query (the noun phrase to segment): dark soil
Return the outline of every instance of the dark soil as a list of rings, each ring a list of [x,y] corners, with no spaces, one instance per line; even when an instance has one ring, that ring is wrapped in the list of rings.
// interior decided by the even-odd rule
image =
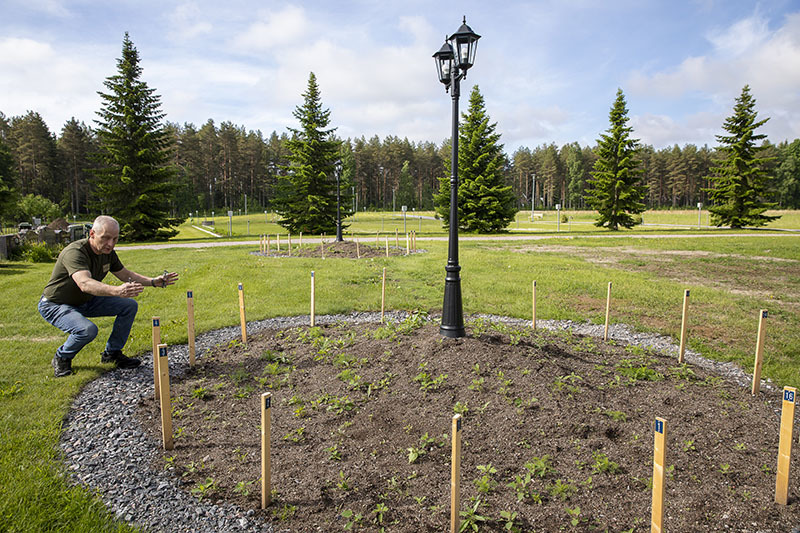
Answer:
[[[293,241],[293,248],[290,255],[288,249],[288,242],[284,239],[281,244],[281,249],[277,251],[275,242],[271,243],[272,249],[268,252],[250,252],[255,255],[271,257],[317,257],[361,259],[365,258],[386,257],[387,252],[385,239],[380,240],[380,245],[376,246],[374,239],[365,238],[358,241],[326,242],[322,244],[298,246],[298,241]],[[389,239],[388,256],[408,255],[404,237],[396,242],[394,238]],[[409,241],[408,252],[412,254],[423,252],[419,249],[414,250],[413,244]],[[396,246],[398,241],[400,245]]]
[[[748,390],[640,347],[608,344],[594,338],[513,327],[480,319],[468,323],[468,338],[442,339],[437,326],[414,314],[402,323],[383,327],[343,325],[264,332],[243,345],[235,340],[210,352],[172,390],[176,448],[153,468],[171,468],[197,497],[229,500],[274,522],[283,531],[448,531],[450,518],[451,422],[455,409],[463,414],[462,511],[473,510],[474,531],[650,531],[654,417],[667,419],[667,458],[664,529],[673,532],[739,531],[788,532],[800,524],[796,476],[791,480],[789,506],[773,504],[779,427],[777,392],[752,397]],[[260,393],[272,391],[272,505],[260,511]],[[141,404],[140,417],[155,442],[160,442],[159,410],[151,398]]]

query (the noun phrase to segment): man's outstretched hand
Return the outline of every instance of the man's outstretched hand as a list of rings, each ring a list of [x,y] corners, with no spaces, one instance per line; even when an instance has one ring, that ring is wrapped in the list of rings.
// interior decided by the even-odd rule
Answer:
[[[144,286],[137,282],[130,281],[118,286],[119,296],[131,298],[137,296],[144,290]]]
[[[164,288],[169,285],[173,285],[177,281],[179,277],[178,273],[174,272],[166,272],[159,277],[154,278],[154,286]]]

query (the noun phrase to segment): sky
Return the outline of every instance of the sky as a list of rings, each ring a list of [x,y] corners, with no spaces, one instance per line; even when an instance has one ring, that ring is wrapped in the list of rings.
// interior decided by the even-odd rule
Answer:
[[[314,72],[333,126],[341,138],[394,136],[439,144],[450,136],[452,104],[437,76],[432,55],[463,20],[480,36],[474,65],[462,83],[461,112],[467,109],[470,88],[477,84],[507,153],[548,143],[592,145],[609,126],[608,114],[619,87],[625,93],[634,137],[657,148],[689,144],[713,146],[744,85],[749,83],[759,117],[771,119],[760,129],[773,143],[800,138],[800,0],[611,0],[473,1],[449,2],[354,0],[283,1],[261,0],[0,0],[0,111],[8,118],[36,110],[57,136],[71,116],[94,127],[106,78],[115,74],[125,31],[140,54],[143,80],[160,95],[167,121],[181,124],[229,121],[267,135],[299,126],[292,113],[302,100],[310,72]]]

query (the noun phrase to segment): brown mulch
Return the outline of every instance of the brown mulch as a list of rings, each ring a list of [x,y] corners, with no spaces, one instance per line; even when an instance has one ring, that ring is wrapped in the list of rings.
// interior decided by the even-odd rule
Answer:
[[[448,530],[450,509],[451,421],[455,409],[463,414],[462,511],[475,509],[472,519],[480,531],[650,531],[653,425],[656,415],[667,419],[667,457],[664,529],[676,532],[736,531],[787,532],[800,524],[797,476],[791,478],[789,506],[773,504],[779,427],[777,392],[753,397],[748,390],[654,352],[571,334],[524,330],[479,319],[468,324],[468,338],[442,339],[437,326],[414,314],[404,322],[387,327],[342,325],[263,332],[244,345],[235,340],[208,353],[172,390],[176,448],[153,468],[171,468],[198,497],[231,501],[288,531],[356,531],[439,532]],[[271,431],[273,504],[260,511],[260,393],[272,392]],[[156,443],[160,441],[159,413],[150,397],[141,404],[139,416]]]
[[[288,242],[284,237],[281,242],[281,249],[277,250],[275,241],[271,241],[271,249],[267,252],[250,252],[254,255],[270,257],[316,257],[337,258],[350,258],[348,259],[386,257],[385,239],[380,241],[380,246],[375,247],[375,239],[363,238],[358,242],[350,240],[339,242],[332,241],[322,244],[305,244],[299,248],[299,240],[293,240],[291,255],[288,250]],[[401,246],[396,246],[395,239],[391,237],[388,250],[389,256],[400,256],[408,254],[404,238],[399,240]],[[422,253],[421,249],[414,250],[409,243],[409,253]]]

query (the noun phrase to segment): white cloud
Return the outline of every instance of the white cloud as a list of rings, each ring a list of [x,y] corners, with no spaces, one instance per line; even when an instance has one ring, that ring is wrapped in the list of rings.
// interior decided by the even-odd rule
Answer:
[[[675,100],[692,97],[707,101],[707,110],[720,117],[729,116],[736,98],[745,84],[750,84],[760,117],[779,116],[779,120],[771,121],[763,128],[773,142],[800,137],[800,12],[786,16],[781,27],[770,31],[766,20],[757,15],[740,21],[725,30],[707,36],[712,48],[707,55],[688,57],[675,68],[655,73],[634,72],[627,84],[633,94],[643,97],[663,97]],[[666,131],[660,135],[653,130],[658,122],[652,115],[647,119],[641,118],[641,126],[650,129],[653,138],[673,136],[668,131],[686,129],[691,119],[686,117],[682,123],[661,123]],[[714,143],[713,137],[704,142]]]
[[[233,40],[233,45],[242,52],[251,53],[270,50],[279,47],[284,47],[300,42],[308,36],[313,34],[313,26],[307,17],[304,8],[290,5],[279,11],[261,11],[257,20],[250,25],[244,32]]]
[[[204,19],[204,11],[200,9],[197,3],[193,1],[187,1],[177,6],[169,16],[171,22],[170,27],[170,32],[174,39],[179,40],[193,39],[199,36],[209,34],[213,29],[213,25],[208,21]]]
[[[51,131],[58,132],[66,121],[73,116],[90,124],[101,104],[97,91],[103,89],[102,81],[110,72],[104,72],[104,60],[97,49],[55,49],[51,44],[29,39],[6,38],[0,40],[0,84],[0,92],[3,96],[3,112],[8,116],[23,115],[29,110],[37,111],[46,119]]]

